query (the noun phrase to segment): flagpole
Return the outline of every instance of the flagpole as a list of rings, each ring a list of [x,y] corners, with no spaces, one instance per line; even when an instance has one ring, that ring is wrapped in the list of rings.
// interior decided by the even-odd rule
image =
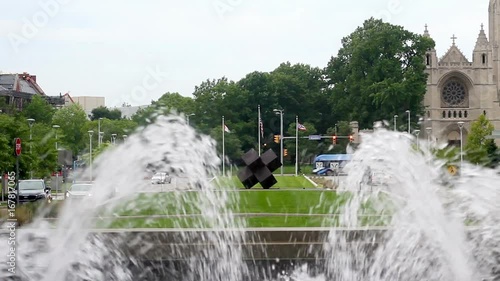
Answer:
[[[225,125],[224,116],[222,116],[222,173],[224,177],[225,175]]]
[[[258,151],[259,157],[261,154],[261,118],[260,105],[258,105],[258,147],[259,147]]]
[[[298,117],[296,114],[296,149],[295,153],[296,155],[295,172],[295,176],[299,175],[298,174],[298,159],[299,161],[298,152],[299,151],[298,148],[299,143],[298,134],[298,125],[299,125],[298,121]]]

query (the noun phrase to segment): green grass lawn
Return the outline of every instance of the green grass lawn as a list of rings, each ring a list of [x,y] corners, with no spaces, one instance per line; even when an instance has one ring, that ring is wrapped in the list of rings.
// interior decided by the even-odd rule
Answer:
[[[314,165],[301,165],[300,168],[300,173],[298,174],[312,174],[313,166]],[[283,168],[283,173],[286,174],[295,174],[295,165],[284,165]],[[281,167],[274,171],[273,173],[276,175],[281,173]]]
[[[270,187],[273,189],[282,188],[316,188],[313,184],[303,176],[279,176],[275,175],[277,182],[274,186]],[[240,181],[237,176],[233,176],[230,178],[219,178],[216,183],[219,187],[231,187],[244,188],[243,184]],[[251,188],[254,189],[262,189],[261,185],[258,184]]]
[[[170,218],[151,218],[147,219],[133,218],[128,219],[102,220],[97,222],[97,228],[208,228],[216,226],[233,227],[250,227],[254,228],[263,227],[335,227],[340,225],[338,216],[310,216],[306,215],[300,216],[254,216],[236,217],[232,220],[226,220],[212,221],[204,217]],[[361,225],[366,226],[383,226],[386,222],[377,218],[366,218],[361,220]]]
[[[314,190],[290,190],[264,190],[246,191],[248,190],[236,191],[218,192],[209,194],[202,192],[190,191],[159,193],[151,194],[147,193],[139,195],[121,206],[114,211],[114,215],[123,216],[132,216],[190,214],[201,214],[203,209],[210,209],[219,208],[226,209],[235,213],[274,213],[285,214],[289,213],[302,214],[327,214],[333,212],[349,198],[346,194],[340,195],[332,191]],[[218,199],[227,196],[227,200]]]
[[[316,188],[303,176],[276,176],[278,183],[271,190],[265,190],[260,187],[255,187],[249,190],[243,188],[237,177],[224,178],[218,180],[219,187],[212,191],[177,191],[157,193],[140,193],[121,201],[120,205],[111,211],[99,212],[95,227],[102,228],[192,228],[220,226],[232,227],[236,226],[253,227],[306,227],[337,226],[339,209],[350,197],[350,193],[338,193],[334,191]],[[362,218],[362,224],[373,225],[381,224],[376,219]],[[71,204],[71,201],[54,201],[52,205],[61,207],[65,204]],[[370,204],[364,204],[363,211],[370,211]]]
[[[348,199],[348,194],[341,194],[331,191],[312,189],[306,190],[288,189],[286,190],[257,190],[253,191],[247,190],[210,193],[198,192],[174,192],[155,194],[141,194],[131,200],[115,210],[112,215],[122,217],[118,219],[106,219],[101,221],[98,226],[125,228],[160,227],[168,228],[175,227],[204,227],[213,226],[209,218],[214,216],[207,215],[206,212],[244,214],[244,216],[237,215],[235,220],[248,227],[291,227],[320,226],[324,224],[325,218],[330,214],[336,213],[338,208]],[[166,215],[175,216],[168,218],[122,218],[126,216],[152,216],[155,215]],[[313,216],[309,214],[318,214],[327,216]],[[286,214],[301,214],[287,217]],[[222,196],[227,196],[227,200],[221,200]],[[182,215],[185,217],[175,217],[177,215]]]
[[[111,212],[100,212],[95,220],[95,227],[100,228],[177,228],[226,227],[305,227],[338,226],[339,222],[338,217],[339,209],[351,196],[347,193],[337,193],[331,190],[313,189],[250,190],[233,190],[208,192],[204,191],[184,191],[157,193],[143,193],[127,199]],[[55,201],[49,205],[53,209],[47,217],[54,217],[64,204],[71,204],[71,201]],[[378,218],[370,217],[363,217],[360,222],[364,225],[384,225]],[[21,208],[27,212],[15,212],[27,215],[34,205],[23,204]],[[362,205],[363,212],[370,212],[370,203]],[[25,221],[29,217],[21,218]]]

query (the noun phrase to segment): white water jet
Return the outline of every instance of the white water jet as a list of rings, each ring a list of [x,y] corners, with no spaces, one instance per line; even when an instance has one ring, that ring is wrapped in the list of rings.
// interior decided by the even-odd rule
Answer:
[[[500,176],[497,171],[465,164],[461,169],[460,176],[452,177],[445,174],[444,161],[435,159],[430,147],[421,141],[420,151],[416,152],[410,136],[379,128],[372,133],[362,135],[363,142],[354,154],[354,160],[344,169],[350,174],[342,191],[351,194],[350,200],[340,209],[341,214],[339,223],[346,232],[333,227],[324,246],[326,253],[325,271],[312,275],[310,268],[302,267],[293,272],[283,272],[278,275],[279,280],[302,281],[459,281],[492,280],[499,277],[500,241]],[[191,212],[185,208],[186,190],[199,190],[196,206],[203,216],[191,222],[199,227],[208,223],[215,231],[206,238],[213,247],[204,249],[190,257],[189,269],[180,280],[197,281],[240,281],[251,275],[243,260],[242,242],[245,224],[234,217],[227,205],[238,200],[237,193],[218,188],[209,180],[217,175],[220,161],[215,151],[215,143],[210,138],[198,135],[181,117],[172,116],[166,117],[160,116],[157,122],[129,137],[126,142],[103,154],[94,164],[96,178],[94,195],[88,200],[65,205],[56,227],[41,218],[18,232],[17,269],[25,280],[76,280],[146,280],[147,276],[131,272],[129,265],[141,263],[122,251],[124,244],[129,246],[138,245],[145,251],[155,247],[154,241],[127,241],[124,235],[119,235],[113,240],[90,234],[91,229],[96,226],[96,215],[110,215],[119,207],[127,211],[142,210],[150,201],[167,209],[173,206],[187,215]],[[175,176],[186,180],[174,192],[177,200],[170,201],[160,197],[136,198],[138,192],[151,191],[150,182],[144,180],[146,168],[169,171]],[[367,169],[384,175],[385,183],[375,186],[368,184]],[[185,240],[193,239],[188,232],[180,232]],[[102,220],[100,227],[109,226],[110,221]],[[367,219],[363,215],[381,215]],[[3,262],[0,275],[5,273]],[[147,227],[155,223],[146,221]],[[129,206],[122,206],[129,199]],[[8,244],[3,241],[1,247]]]
[[[333,229],[325,246],[328,251],[327,273],[329,280],[347,281],[362,280],[378,281],[395,280],[415,281],[419,280],[438,281],[460,281],[481,280],[486,276],[490,276],[491,272],[498,264],[496,260],[500,246],[499,211],[498,202],[500,191],[496,183],[500,178],[496,171],[480,168],[473,170],[468,166],[462,167],[461,176],[453,178],[445,173],[444,161],[434,159],[427,146],[421,146],[422,151],[416,152],[409,135],[377,129],[372,134],[362,134],[363,142],[354,155],[353,160],[346,168],[349,174],[345,191],[352,193],[352,198],[341,209],[341,225],[353,229],[367,230],[368,236],[352,242],[345,234]],[[366,183],[366,171],[382,173],[390,180],[379,186],[372,186]],[[370,225],[384,224],[383,236],[377,236],[375,230],[359,219],[362,214],[381,215],[381,219],[369,221]],[[475,225],[480,231],[472,231],[466,225],[466,218],[475,218]],[[471,240],[470,236],[477,238]]]
[[[105,214],[112,215],[113,210],[127,202],[127,210],[139,210],[145,206],[139,204],[173,204],[180,209],[184,208],[181,202],[186,190],[197,190],[198,202],[194,202],[201,212],[202,217],[194,221],[195,226],[210,225],[214,230],[222,230],[206,237],[216,246],[192,256],[192,267],[188,274],[192,277],[183,280],[211,281],[216,280],[240,280],[245,272],[245,267],[242,261],[240,242],[243,238],[240,229],[245,225],[233,218],[231,210],[225,206],[233,200],[237,200],[235,191],[230,195],[223,188],[216,189],[211,179],[217,175],[220,162],[215,150],[215,142],[209,137],[200,135],[185,123],[185,119],[180,116],[159,116],[156,122],[128,137],[125,143],[112,148],[94,161],[94,172],[95,178],[92,196],[83,200],[64,205],[55,227],[41,218],[17,231],[17,268],[18,276],[23,276],[23,280],[44,281],[85,280],[134,280],[131,273],[122,261],[136,262],[122,253],[119,245],[124,242],[133,248],[132,241],[116,241],[116,245],[101,241],[99,236],[90,236],[91,230],[96,224],[96,217]],[[169,172],[172,176],[184,179],[183,183],[177,185],[176,202],[163,202],[159,199],[150,198],[156,202],[137,200],[137,194],[152,189],[149,180],[144,180],[148,175],[146,169]],[[6,269],[1,271],[0,279],[5,278]],[[209,262],[205,262],[206,257],[216,257]],[[103,222],[100,227],[106,227],[109,223]],[[3,248],[8,243],[2,243]]]

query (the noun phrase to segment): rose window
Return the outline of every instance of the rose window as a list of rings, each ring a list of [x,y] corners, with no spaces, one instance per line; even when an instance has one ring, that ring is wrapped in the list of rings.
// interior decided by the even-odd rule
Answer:
[[[463,106],[466,100],[467,95],[466,88],[463,84],[456,80],[452,80],[448,82],[447,82],[443,88],[442,95],[442,99],[445,104],[450,107],[456,107]]]

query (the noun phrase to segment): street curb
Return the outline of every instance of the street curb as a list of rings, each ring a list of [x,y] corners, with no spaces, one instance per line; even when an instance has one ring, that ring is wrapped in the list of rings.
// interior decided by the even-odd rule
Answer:
[[[313,184],[315,188],[318,188],[318,184],[314,182],[314,181],[304,174],[303,173],[303,177],[307,179],[309,182]]]

